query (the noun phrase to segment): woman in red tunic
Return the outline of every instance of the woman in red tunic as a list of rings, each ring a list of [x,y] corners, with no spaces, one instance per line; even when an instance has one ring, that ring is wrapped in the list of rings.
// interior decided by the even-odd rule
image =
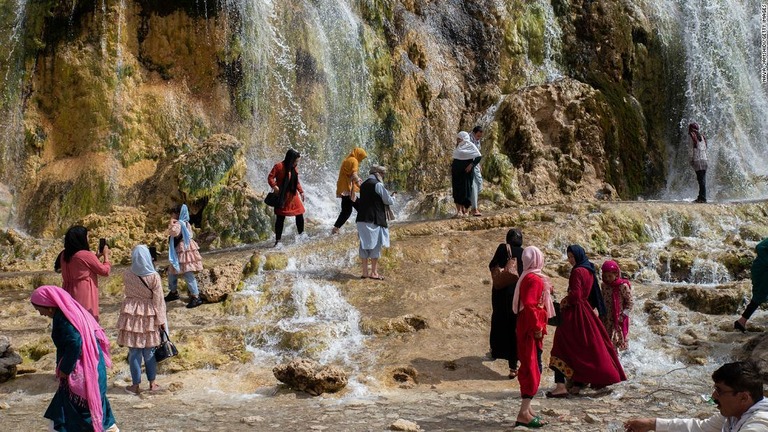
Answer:
[[[63,284],[62,288],[67,292],[94,317],[97,322],[99,321],[99,303],[98,276],[109,276],[111,268],[109,260],[110,254],[109,247],[105,245],[101,255],[98,256],[89,250],[87,228],[80,226],[72,226],[65,235],[64,248],[60,255],[60,261]],[[99,261],[99,256],[104,260]]]
[[[520,363],[518,373],[522,402],[516,421],[515,426],[523,426],[531,428],[539,428],[546,424],[540,417],[535,415],[531,407],[531,402],[538,390],[541,376],[541,355],[543,347],[543,338],[547,331],[547,318],[554,316],[555,312],[551,297],[552,284],[547,276],[543,275],[544,257],[540,250],[533,246],[525,248],[522,255],[523,271],[517,283],[513,299],[512,309],[517,315],[516,337],[517,341],[517,352]]]
[[[284,160],[274,165],[268,176],[268,182],[274,193],[278,194],[279,198],[278,204],[275,207],[275,213],[276,217],[275,228],[276,239],[275,246],[279,246],[286,216],[296,216],[297,233],[302,235],[304,228],[304,220],[303,215],[305,211],[303,204],[304,198],[304,191],[299,181],[297,167],[301,156],[296,150],[290,149],[287,152]]]
[[[626,378],[615,348],[598,316],[593,312],[593,307],[597,308],[601,313],[605,313],[605,308],[595,274],[594,266],[587,258],[584,249],[578,245],[572,245],[567,248],[568,261],[573,266],[569,280],[568,294],[561,302],[561,322],[555,333],[550,359],[550,368],[554,369],[556,386],[551,392],[547,392],[547,397],[566,397],[568,393],[565,383],[566,378],[572,380],[571,394],[578,394],[581,388],[588,383],[595,387],[602,387],[626,380]]]

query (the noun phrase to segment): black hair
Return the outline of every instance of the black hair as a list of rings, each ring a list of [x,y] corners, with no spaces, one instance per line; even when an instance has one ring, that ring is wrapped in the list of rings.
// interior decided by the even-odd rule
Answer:
[[[298,172],[294,164],[301,156],[299,152],[293,149],[289,149],[287,152],[283,161],[283,165],[286,174],[282,185],[280,185],[280,202],[284,204],[284,193],[290,190],[294,195],[297,191],[298,185]]]
[[[473,133],[482,132],[483,132],[483,128],[481,126],[477,125],[472,130]]]
[[[508,231],[506,235],[506,243],[512,246],[521,247],[523,243],[523,235],[520,229],[514,228]]]
[[[763,381],[759,369],[755,363],[751,361],[739,361],[725,364],[713,372],[712,379],[715,383],[723,383],[737,392],[748,392],[752,398],[753,404],[763,399]]]
[[[76,253],[82,250],[90,250],[89,248],[87,235],[89,230],[83,226],[72,226],[66,232],[64,240],[64,250],[63,254],[64,261],[69,262],[72,256]]]

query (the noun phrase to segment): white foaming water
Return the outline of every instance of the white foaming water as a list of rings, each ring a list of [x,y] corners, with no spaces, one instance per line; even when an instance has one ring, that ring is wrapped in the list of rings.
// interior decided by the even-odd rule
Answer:
[[[254,354],[256,362],[269,362],[282,361],[296,357],[312,358],[324,364],[331,363],[340,363],[357,369],[353,358],[362,349],[365,337],[361,332],[359,327],[360,313],[347,302],[335,286],[327,283],[319,283],[303,276],[283,275],[276,275],[276,279],[267,289],[266,293],[249,284],[251,291],[259,297],[268,295],[268,302],[261,302],[261,309],[254,318],[253,333],[247,336],[247,349]]]
[[[654,0],[645,2],[645,8],[656,23],[671,63],[684,68],[685,104],[677,136],[670,139],[668,150],[669,172],[665,197],[691,199],[696,196],[697,188],[694,175],[689,163],[691,145],[687,133],[688,122],[698,122],[709,143],[708,194],[710,199],[737,199],[765,197],[768,193],[768,125],[765,120],[768,116],[768,93],[761,81],[760,1],[753,0]]]

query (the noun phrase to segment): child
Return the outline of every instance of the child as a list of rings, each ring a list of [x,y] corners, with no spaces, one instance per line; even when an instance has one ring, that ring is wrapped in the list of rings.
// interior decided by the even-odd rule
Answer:
[[[621,274],[619,266],[615,261],[609,260],[602,265],[602,292],[607,312],[601,319],[612,341],[618,350],[626,350],[628,347],[629,314],[632,308],[633,304],[631,293],[631,287],[628,280],[621,278]]]

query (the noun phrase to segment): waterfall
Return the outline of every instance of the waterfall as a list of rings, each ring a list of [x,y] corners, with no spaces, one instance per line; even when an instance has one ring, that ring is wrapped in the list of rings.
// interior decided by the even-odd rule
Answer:
[[[656,22],[668,56],[677,68],[684,68],[684,77],[680,91],[683,104],[681,118],[670,120],[679,124],[677,137],[671,138],[668,146],[669,172],[665,196],[671,199],[690,199],[696,196],[697,187],[693,171],[689,164],[691,143],[687,135],[688,122],[698,122],[708,142],[709,167],[707,172],[708,194],[710,199],[722,200],[763,198],[768,195],[768,84],[761,83],[761,26],[760,3],[756,0],[648,0],[645,7]]]
[[[335,195],[335,184],[338,166],[353,147],[367,147],[375,117],[371,105],[365,53],[362,43],[362,24],[347,0],[315,1],[230,0],[224,7],[235,11],[241,20],[237,45],[231,48],[240,52],[244,77],[242,88],[253,119],[251,142],[255,144],[249,156],[249,181],[259,190],[266,189],[266,177],[273,164],[281,160],[289,146],[302,154],[300,169],[309,207],[313,209],[312,217],[330,222],[338,210]]]
[[[1,177],[3,181],[11,181],[14,176],[18,174],[17,168],[21,162],[24,150],[23,131],[22,87],[24,76],[24,61],[23,44],[24,28],[29,0],[15,0],[13,8],[15,14],[0,18],[0,35],[0,44],[0,74],[3,78],[0,90],[0,140],[2,151],[3,168],[0,168]],[[9,167],[11,172],[5,170]]]

